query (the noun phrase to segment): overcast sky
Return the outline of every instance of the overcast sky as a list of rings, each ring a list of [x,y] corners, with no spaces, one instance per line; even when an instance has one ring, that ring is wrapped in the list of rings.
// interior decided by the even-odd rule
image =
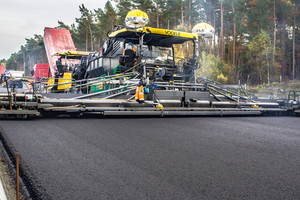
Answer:
[[[12,53],[20,51],[20,46],[25,44],[26,42],[25,38],[32,38],[36,34],[43,35],[43,31],[45,27],[54,27],[58,26],[58,21],[61,21],[68,25],[75,23],[75,18],[80,18],[79,6],[83,3],[87,9],[92,10],[99,8],[103,9],[107,0],[41,0],[0,0],[0,60],[4,58],[8,59]]]

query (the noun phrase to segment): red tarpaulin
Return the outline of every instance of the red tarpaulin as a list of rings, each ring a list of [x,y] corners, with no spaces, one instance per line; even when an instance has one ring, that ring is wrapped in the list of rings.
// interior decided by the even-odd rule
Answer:
[[[56,66],[56,61],[57,61],[59,57],[57,56],[52,56],[54,53],[59,52],[72,51],[76,51],[71,35],[69,31],[65,29],[51,28],[46,27],[44,30],[44,42],[50,68],[51,76],[54,76],[56,71],[57,71]],[[78,60],[69,61],[68,59],[68,63],[79,64]],[[62,59],[62,63],[64,64],[64,62]]]

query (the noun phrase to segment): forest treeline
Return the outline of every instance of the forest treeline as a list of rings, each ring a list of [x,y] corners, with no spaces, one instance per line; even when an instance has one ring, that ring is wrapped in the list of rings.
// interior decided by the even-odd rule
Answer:
[[[86,51],[99,51],[105,40],[109,31],[113,29],[115,25],[122,25],[129,10],[139,9],[147,13],[150,21],[147,26],[191,32],[194,25],[200,22],[207,22],[216,28],[213,38],[201,38],[201,53],[199,57],[202,67],[197,71],[198,75],[225,83],[237,83],[237,79],[251,85],[300,79],[300,33],[299,29],[300,21],[299,12],[300,4],[299,0],[113,0],[107,2],[104,8],[90,10],[83,4],[79,6],[80,18],[75,18],[73,25],[58,21],[58,27],[70,30],[76,49]],[[21,46],[18,52],[12,54],[8,60],[2,59],[0,62],[9,69],[24,70],[28,73],[35,63],[47,63],[42,36],[35,35],[30,39],[26,39],[26,44]]]

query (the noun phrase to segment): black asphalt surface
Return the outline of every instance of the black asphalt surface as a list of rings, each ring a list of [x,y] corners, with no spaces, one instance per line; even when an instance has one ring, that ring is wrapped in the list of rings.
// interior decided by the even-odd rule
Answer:
[[[44,199],[151,199],[280,199],[300,199],[300,117],[201,117],[167,118],[96,118],[16,120],[1,120],[2,136],[12,144],[14,149],[20,153],[23,168],[29,169],[27,173],[35,187],[41,193],[39,198]]]

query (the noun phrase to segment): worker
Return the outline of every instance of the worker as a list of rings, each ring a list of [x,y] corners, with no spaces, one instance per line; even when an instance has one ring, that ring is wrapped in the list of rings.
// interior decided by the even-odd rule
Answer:
[[[62,61],[60,57],[56,62],[56,66],[58,70],[59,73],[62,73],[67,71],[67,67],[66,66],[62,64]]]
[[[144,89],[144,84],[142,80],[140,80],[138,84],[136,89],[135,100],[140,103],[144,103],[145,102],[144,97],[144,92],[143,87]]]
[[[125,55],[125,50],[129,49],[133,50],[134,53],[136,53],[136,51],[134,47],[133,48],[133,43],[131,42],[129,42],[125,49],[123,51],[123,55]]]
[[[61,58],[60,58],[56,61],[56,65],[62,65]]]
[[[32,88],[33,84],[33,80],[30,80],[29,83],[28,88],[28,92],[30,92]]]
[[[134,47],[133,48],[133,43],[131,42],[129,42],[125,49],[123,51],[123,56],[125,59],[125,68],[127,69],[133,67],[136,63],[137,58],[136,57],[136,51]]]

